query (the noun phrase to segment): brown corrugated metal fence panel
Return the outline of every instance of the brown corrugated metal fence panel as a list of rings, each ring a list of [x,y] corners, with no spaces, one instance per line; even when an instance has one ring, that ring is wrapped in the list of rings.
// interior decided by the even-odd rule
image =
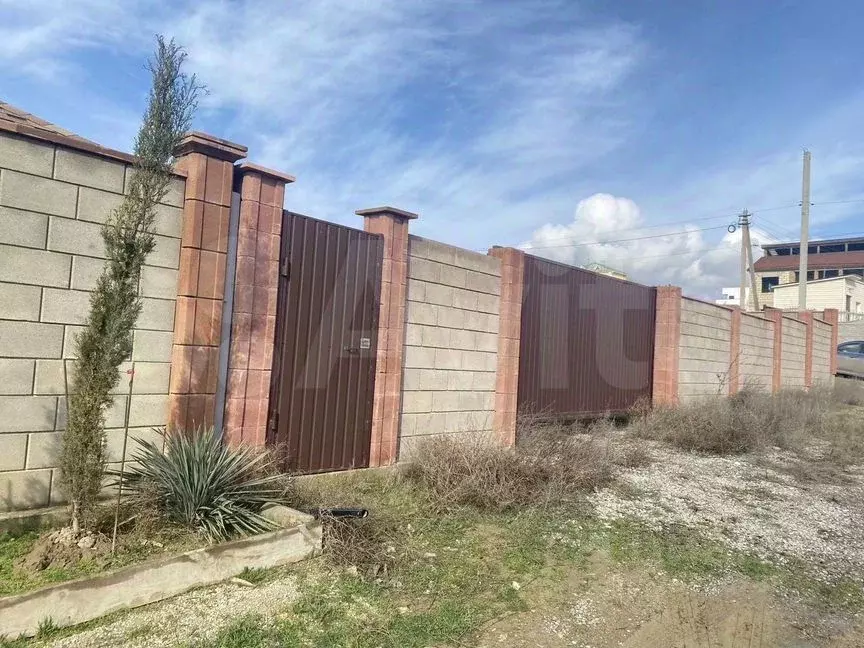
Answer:
[[[383,237],[285,211],[283,218],[281,265],[271,401],[272,430],[267,441],[286,449],[290,468],[303,472],[318,472],[367,467],[369,462],[383,244]]]
[[[623,412],[640,400],[651,396],[655,318],[655,289],[601,275],[570,266],[526,255],[525,262],[518,387],[518,408],[520,412],[548,413],[554,415],[573,416]]]

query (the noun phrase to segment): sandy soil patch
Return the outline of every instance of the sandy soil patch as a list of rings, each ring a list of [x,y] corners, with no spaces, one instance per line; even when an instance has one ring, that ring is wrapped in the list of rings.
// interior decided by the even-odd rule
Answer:
[[[113,648],[120,646],[127,648],[168,648],[215,636],[219,631],[240,617],[253,614],[271,617],[283,612],[298,596],[296,577],[284,573],[277,580],[257,586],[250,587],[229,582],[195,591],[126,613],[116,620],[49,643],[52,648]]]
[[[780,563],[796,558],[813,565],[817,573],[828,579],[840,576],[862,577],[864,570],[864,474],[859,466],[847,469],[840,475],[832,472],[830,480],[801,480],[799,474],[813,474],[795,455],[775,450],[764,455],[729,457],[704,456],[680,452],[658,444],[650,444],[654,462],[648,466],[623,471],[617,486],[599,491],[590,498],[601,519],[636,518],[657,529],[669,524],[680,524],[697,530],[736,549],[746,551]]]

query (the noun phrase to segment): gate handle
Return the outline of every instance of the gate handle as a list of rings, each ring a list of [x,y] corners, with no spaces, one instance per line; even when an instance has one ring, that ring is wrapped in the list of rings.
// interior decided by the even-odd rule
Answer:
[[[359,354],[361,348],[357,347],[353,347],[347,346],[342,349],[350,354]]]

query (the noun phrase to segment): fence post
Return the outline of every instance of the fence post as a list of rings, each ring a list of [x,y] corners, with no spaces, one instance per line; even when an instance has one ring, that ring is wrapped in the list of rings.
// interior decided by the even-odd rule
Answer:
[[[501,260],[501,280],[495,404],[493,427],[501,442],[508,447],[515,445],[518,405],[519,359],[521,335],[521,319],[524,289],[524,275],[525,253],[513,248],[492,247],[487,254]]]
[[[801,311],[798,318],[806,325],[805,336],[805,358],[804,383],[805,389],[809,389],[812,385],[813,379],[813,311]]]
[[[376,467],[390,465],[397,459],[401,413],[401,404],[407,296],[409,221],[419,218],[417,214],[385,206],[355,211],[364,218],[365,232],[381,234],[384,239],[384,247],[380,296],[379,324],[370,451],[370,467]]]
[[[295,180],[292,176],[249,163],[242,163],[236,168],[240,201],[240,216],[238,225],[235,274],[227,280],[235,282],[228,365],[224,425],[224,436],[229,443],[263,446],[267,436],[278,294],[282,220],[285,186]]]
[[[187,175],[185,192],[178,283],[169,389],[168,429],[189,429],[198,426],[212,426],[214,421],[227,250],[228,227],[232,192],[234,163],[246,155],[246,147],[200,133],[190,133],[184,137],[176,151],[177,167]]]
[[[653,405],[673,405],[678,404],[679,369],[681,321],[681,308],[682,292],[680,287],[672,286],[658,286],[656,290],[655,331],[653,371],[652,400]]]
[[[839,309],[824,309],[823,320],[832,326],[832,332],[830,354],[830,373],[832,377],[836,374],[837,368],[837,349],[839,333]]]
[[[730,342],[730,360],[728,378],[728,393],[730,396],[736,394],[740,388],[741,329],[742,321],[742,315],[741,308],[736,306],[731,306],[731,313]]]
[[[783,312],[779,310],[769,310],[768,317],[773,323],[774,328],[773,347],[772,376],[772,391],[776,393],[781,390],[782,382],[782,349],[783,327]]]

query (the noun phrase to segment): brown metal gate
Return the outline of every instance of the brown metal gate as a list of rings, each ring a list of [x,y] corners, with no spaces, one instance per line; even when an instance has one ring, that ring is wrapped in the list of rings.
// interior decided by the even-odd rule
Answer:
[[[624,412],[642,398],[651,398],[655,319],[655,289],[527,255],[525,261],[518,390],[518,408],[521,413],[527,411],[565,416],[584,416]]]
[[[302,472],[319,472],[368,467],[369,461],[383,243],[383,237],[285,211],[283,221],[273,378],[271,384],[271,415],[268,442],[286,449],[290,468]]]

